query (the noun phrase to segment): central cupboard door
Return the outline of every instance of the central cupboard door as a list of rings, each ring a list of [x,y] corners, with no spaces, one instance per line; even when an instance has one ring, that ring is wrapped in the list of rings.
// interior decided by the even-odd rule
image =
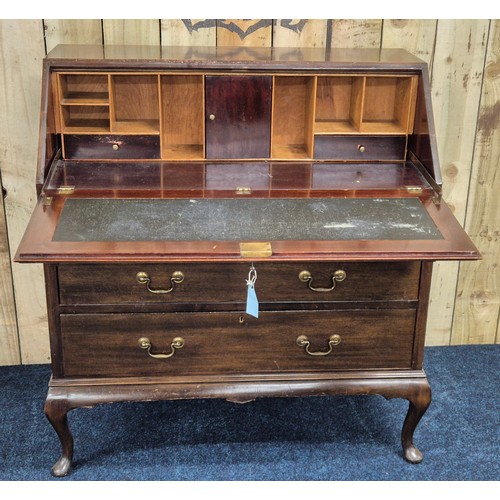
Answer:
[[[206,158],[268,158],[270,154],[272,83],[272,76],[207,76],[205,82]]]

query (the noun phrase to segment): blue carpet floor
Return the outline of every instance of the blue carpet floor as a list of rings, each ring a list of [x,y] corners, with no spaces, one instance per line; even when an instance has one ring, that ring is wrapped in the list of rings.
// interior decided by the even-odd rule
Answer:
[[[75,439],[75,456],[73,472],[66,478],[54,479],[49,470],[60,454],[59,440],[43,414],[43,407],[50,370],[48,365],[0,367],[0,480],[20,481],[47,480],[65,481],[72,480],[185,480],[292,481],[296,480],[349,481],[375,480],[408,481],[497,481],[500,477],[500,346],[426,347],[425,368],[433,390],[433,400],[415,433],[415,442],[424,454],[424,461],[416,466],[403,461],[400,446],[400,431],[407,407],[406,400],[386,400],[379,396],[350,397],[263,399],[241,406],[221,400],[204,400],[104,405],[91,409],[78,409],[69,413],[69,420]]]

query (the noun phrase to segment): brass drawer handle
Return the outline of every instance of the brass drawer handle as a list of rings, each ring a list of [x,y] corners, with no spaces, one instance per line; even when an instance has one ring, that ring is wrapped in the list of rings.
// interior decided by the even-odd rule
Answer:
[[[175,271],[172,275],[170,279],[172,286],[168,289],[151,289],[150,284],[151,280],[148,274],[144,272],[139,272],[136,276],[137,282],[141,284],[145,284],[148,291],[152,293],[161,294],[166,294],[171,292],[175,289],[175,284],[179,284],[183,282],[184,278],[184,274],[180,271]]]
[[[306,270],[299,272],[299,277],[300,281],[305,282],[308,284],[309,289],[315,292],[329,292],[335,289],[336,283],[346,280],[346,272],[342,270],[338,270],[331,276],[332,285],[330,288],[318,287],[316,288],[312,286],[312,282],[313,278],[310,272]]]
[[[341,343],[341,336],[337,334],[334,334],[330,336],[328,344],[330,348],[326,351],[317,351],[313,352],[309,350],[310,342],[306,335],[299,335],[296,340],[297,345],[305,348],[306,353],[312,356],[324,356],[328,355],[333,351],[333,347]]]
[[[145,337],[141,337],[138,341],[139,347],[142,349],[146,349],[149,356],[156,359],[164,359],[172,357],[175,353],[176,349],[181,349],[184,345],[184,339],[181,337],[176,337],[172,340],[171,345],[171,353],[151,353],[152,345],[149,339]]]

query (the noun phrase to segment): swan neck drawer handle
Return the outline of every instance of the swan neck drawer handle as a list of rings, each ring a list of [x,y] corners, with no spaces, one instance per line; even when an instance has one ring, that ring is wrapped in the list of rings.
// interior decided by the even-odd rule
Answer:
[[[337,282],[343,282],[346,278],[346,272],[343,270],[339,270],[335,271],[331,278],[332,286],[328,288],[324,287],[313,287],[312,284],[313,278],[310,272],[306,270],[299,272],[299,280],[308,284],[309,289],[315,292],[329,292],[335,289]]]
[[[184,280],[184,274],[180,271],[175,271],[170,278],[171,286],[169,289],[155,289],[150,287],[151,279],[149,275],[145,272],[138,272],[136,276],[137,282],[141,284],[145,284],[147,289],[151,293],[160,294],[164,294],[171,293],[174,289],[176,284],[181,284]]]
[[[330,336],[328,344],[329,349],[325,351],[311,351],[309,348],[311,343],[309,339],[306,335],[301,335],[297,337],[296,342],[298,346],[305,348],[305,352],[309,355],[314,356],[325,356],[329,355],[332,351],[334,346],[341,344],[341,336],[337,334],[334,334]]]
[[[145,349],[150,357],[157,359],[166,359],[172,357],[175,353],[177,349],[181,349],[184,345],[184,339],[181,337],[175,337],[170,344],[171,348],[171,352],[167,353],[151,353],[152,345],[150,339],[145,337],[141,337],[138,341],[138,344],[141,349]]]

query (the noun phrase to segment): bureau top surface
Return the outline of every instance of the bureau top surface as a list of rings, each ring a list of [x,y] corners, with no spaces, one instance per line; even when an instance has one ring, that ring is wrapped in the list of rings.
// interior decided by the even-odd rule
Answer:
[[[169,67],[202,67],[221,68],[236,67],[240,69],[258,69],[262,67],[284,67],[292,69],[349,68],[356,67],[367,69],[371,67],[379,68],[385,66],[389,68],[421,69],[425,62],[401,49],[365,49],[273,47],[219,47],[174,46],[102,45],[80,45],[68,44],[56,46],[47,56],[47,60],[53,65],[70,66],[119,66],[124,64],[128,66]]]

